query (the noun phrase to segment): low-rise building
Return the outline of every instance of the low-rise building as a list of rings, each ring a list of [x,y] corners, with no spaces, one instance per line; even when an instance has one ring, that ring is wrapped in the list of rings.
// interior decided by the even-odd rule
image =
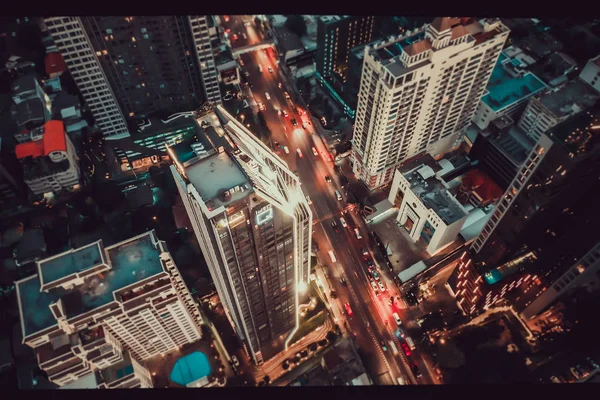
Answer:
[[[80,177],[80,171],[77,155],[73,144],[65,132],[63,121],[52,120],[30,132],[29,141],[18,144],[15,149],[16,156],[22,162],[24,181],[33,193],[37,195],[51,192],[55,193],[75,190],[79,187]]]
[[[14,104],[11,108],[11,113],[20,131],[33,129],[42,125],[51,118],[51,100],[42,87],[34,75],[26,75],[15,80],[11,85],[12,97]],[[15,136],[19,142],[19,137]]]
[[[552,53],[543,63],[536,64],[531,70],[544,81],[549,87],[556,87],[566,83],[569,79],[569,75],[577,70],[577,62],[568,55],[561,52]]]
[[[392,203],[398,203],[399,198],[402,198],[398,215],[397,222],[405,228],[411,238],[416,242],[422,238],[427,245],[427,252],[432,255],[451,243],[456,239],[467,217],[467,212],[463,207],[449,191],[450,187],[441,177],[452,171],[455,167],[447,160],[443,159],[438,163],[430,155],[417,158],[396,170],[388,199]]]
[[[600,55],[594,58],[590,59],[586,64],[586,65],[580,74],[580,78],[586,82],[593,87],[596,91],[600,93]]]
[[[304,46],[302,42],[298,36],[285,27],[274,28],[276,33],[275,38],[281,56],[286,63],[288,63],[305,52]]]
[[[39,366],[48,376],[49,380],[61,386],[69,385],[83,377],[95,374],[97,387],[123,388],[128,387],[153,387],[152,378],[143,360],[177,349],[200,339],[202,317],[164,243],[157,238],[154,230],[105,248],[101,240],[51,257],[37,262],[37,274],[16,282],[16,288],[24,343],[35,350]]]

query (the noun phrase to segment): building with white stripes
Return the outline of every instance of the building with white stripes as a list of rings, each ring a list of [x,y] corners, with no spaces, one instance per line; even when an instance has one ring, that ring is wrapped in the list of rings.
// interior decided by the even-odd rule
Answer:
[[[171,168],[184,205],[228,318],[250,357],[259,365],[286,347],[299,325],[299,305],[307,285],[310,272],[310,245],[312,233],[312,214],[301,189],[298,177],[288,169],[287,165],[221,106],[200,113],[198,120],[206,133],[193,142],[183,142],[169,148],[169,153],[174,164]]]
[[[220,94],[211,44],[211,37],[208,16],[150,16],[146,17],[103,16],[99,17],[45,17],[45,24],[62,56],[84,99],[103,134],[113,139],[129,136],[128,119],[146,118],[157,113],[173,114],[177,112],[194,110],[206,101],[220,103]]]
[[[152,387],[152,380],[144,364],[145,359],[174,350],[185,344],[201,339],[201,315],[163,242],[158,239],[154,231],[150,231],[106,248],[100,241],[50,257],[37,263],[38,274],[16,282],[16,286],[24,344],[35,349],[40,367],[47,373],[50,380],[62,387],[90,374],[105,376],[97,382],[99,387]],[[130,372],[114,380],[107,379],[113,375],[105,369],[119,368]]]
[[[374,47],[366,47],[352,142],[353,152],[351,161],[354,173],[372,189],[385,185],[392,179],[396,167],[404,161],[418,154],[426,152],[437,158],[458,146],[482,96],[509,32],[499,20],[487,19],[476,21],[466,18],[445,18],[438,18],[423,28]]]

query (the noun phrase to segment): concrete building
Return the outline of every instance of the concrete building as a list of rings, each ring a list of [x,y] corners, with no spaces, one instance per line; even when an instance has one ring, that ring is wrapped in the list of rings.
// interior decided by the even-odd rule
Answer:
[[[103,134],[115,138],[129,135],[127,119],[131,118],[146,117],[155,113],[170,113],[195,109],[205,101],[220,102],[220,97],[208,23],[206,16],[185,16],[116,17],[105,16],[101,17],[45,17],[45,24],[51,35],[82,95]]]
[[[277,46],[280,52],[279,56],[283,58],[283,59],[286,64],[291,62],[295,59],[304,54],[305,50],[304,46],[300,38],[294,33],[284,26],[285,27],[274,28],[275,32],[275,38]]]
[[[523,54],[521,50],[511,47],[502,52],[493,71],[486,89],[486,93],[482,98],[473,117],[473,122],[481,129],[486,129],[490,122],[502,116],[513,116],[516,111],[526,104],[527,100],[542,90],[546,88],[546,85],[532,73],[525,70],[521,65],[526,64],[517,57]]]
[[[509,32],[505,26],[497,20],[486,19],[479,21],[451,18],[437,18],[423,29],[409,33],[400,41],[395,43],[393,51],[385,47],[366,48],[353,139],[353,151],[351,161],[354,173],[372,190],[388,183],[398,165],[417,154],[426,152],[437,158],[459,145],[480,100]]]
[[[561,52],[556,52],[548,56],[545,61],[536,63],[531,69],[532,72],[546,83],[550,87],[556,87],[566,83],[570,80],[570,75],[576,72],[578,66],[577,62],[568,55]]]
[[[37,195],[48,193],[58,193],[62,191],[76,190],[80,184],[80,175],[79,160],[72,142],[66,133],[63,122],[53,120],[30,132],[30,141],[18,144],[15,148],[16,157],[22,162],[24,181],[32,192]]]
[[[461,265],[454,271],[448,283],[465,311],[472,312],[494,306],[504,299],[508,300],[517,312],[521,312],[554,283],[558,282],[575,261],[583,257],[600,239],[595,227],[600,223],[595,200],[596,183],[600,177],[600,148],[595,128],[600,120],[600,115],[597,110],[587,111],[553,128],[547,135],[543,134],[530,152],[506,191],[483,230],[463,257]]]
[[[427,245],[426,251],[432,256],[456,239],[467,217],[467,212],[449,191],[449,186],[441,177],[454,169],[450,162],[444,159],[437,163],[430,157],[426,157],[421,160],[416,160],[397,170],[392,183],[388,200],[392,203],[397,202],[398,196],[402,198],[397,219],[398,223],[404,227],[411,238],[416,242],[422,238]]]
[[[11,108],[11,114],[19,129],[19,133],[22,131],[29,131],[42,125],[51,118],[51,100],[42,87],[34,75],[26,75],[16,79],[11,86],[12,98],[14,103]],[[19,134],[14,137],[20,142]]]
[[[586,82],[593,87],[596,91],[600,93],[600,55],[590,60],[586,63],[586,65],[583,69],[580,74],[580,79]]]
[[[286,347],[299,324],[298,305],[309,278],[312,228],[312,214],[301,189],[299,180],[278,157],[231,115],[220,106],[205,111],[197,117],[206,133],[193,142],[184,142],[168,148],[175,165],[171,167],[180,194],[228,318],[250,357],[258,365]]]
[[[587,83],[581,79],[576,79],[558,88],[547,90],[530,100],[518,123],[518,128],[534,141],[538,141],[542,134],[564,121],[593,106],[600,97],[600,93],[595,90]]]
[[[158,239],[153,230],[145,233],[105,248],[100,241],[50,257],[37,263],[37,274],[16,282],[16,288],[24,343],[34,349],[40,368],[47,373],[49,380],[61,386],[68,385],[83,377],[94,376],[97,387],[119,388],[152,387],[152,376],[144,366],[144,359],[176,349],[185,344],[201,339],[201,315],[163,242]]]

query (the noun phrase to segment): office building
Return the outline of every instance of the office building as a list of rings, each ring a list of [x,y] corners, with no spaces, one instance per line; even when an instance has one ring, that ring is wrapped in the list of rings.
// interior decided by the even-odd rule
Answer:
[[[168,151],[175,164],[171,168],[181,197],[228,318],[250,357],[257,364],[269,359],[287,346],[299,323],[298,307],[307,284],[310,271],[310,244],[312,233],[312,214],[301,189],[298,177],[288,169],[287,165],[241,124],[219,105],[213,109],[209,107],[197,116],[206,134],[198,136],[198,141],[188,141],[169,147]]]
[[[144,360],[176,349],[185,344],[201,339],[201,315],[163,242],[158,239],[154,231],[150,231],[105,248],[101,240],[82,247],[64,252],[37,262],[37,274],[16,282],[16,288],[24,343],[35,350],[40,368],[47,373],[49,380],[61,386],[68,385],[83,377],[94,375],[99,387],[152,387],[152,377],[144,365]]]
[[[538,141],[542,134],[564,121],[593,106],[600,98],[600,93],[582,79],[577,79],[557,88],[547,90],[530,100],[521,117],[518,123],[518,128],[534,141]]]
[[[600,115],[597,109],[592,112],[588,111],[555,127],[547,134],[542,135],[520,168],[483,230],[450,278],[449,284],[466,312],[472,312],[495,305],[507,298],[519,312],[531,304],[535,298],[556,282],[575,261],[583,257],[600,239],[596,227],[600,223],[595,192],[600,173],[600,149],[597,130]]]
[[[451,18],[436,18],[432,23],[415,32],[410,32],[391,47],[366,47],[352,144],[353,148],[351,161],[354,173],[372,190],[390,182],[397,166],[415,155],[426,152],[437,158],[459,145],[485,89],[509,32],[499,20],[486,19],[479,21]]]
[[[206,101],[220,102],[220,97],[207,20],[206,16],[106,17],[50,17],[45,19],[45,24],[99,127],[106,136],[121,137],[129,135],[127,119],[147,117],[151,115],[193,110]]]
[[[63,122],[53,120],[29,132],[30,140],[19,144],[15,147],[15,152],[23,167],[23,178],[30,190],[36,195],[76,190],[80,185],[80,175],[79,160],[73,144],[65,131]]]
[[[524,55],[520,49],[511,46],[502,52],[493,71],[486,89],[486,93],[482,98],[473,117],[473,122],[481,129],[487,128],[490,122],[502,116],[512,116],[526,104],[527,100],[547,87],[544,82],[525,69],[529,56]]]
[[[322,16],[318,18],[317,33],[317,41],[318,45],[316,57],[316,67],[318,80],[330,80],[335,73],[345,83],[349,58],[349,53],[352,48],[368,42],[372,41],[375,30],[376,20],[376,16],[344,16],[336,15],[334,16]]]

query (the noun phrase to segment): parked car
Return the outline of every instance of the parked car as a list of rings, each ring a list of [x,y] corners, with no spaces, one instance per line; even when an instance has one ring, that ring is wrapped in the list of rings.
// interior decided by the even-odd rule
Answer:
[[[236,368],[240,366],[240,364],[238,359],[234,354],[231,358],[231,361],[234,367],[236,367]]]

